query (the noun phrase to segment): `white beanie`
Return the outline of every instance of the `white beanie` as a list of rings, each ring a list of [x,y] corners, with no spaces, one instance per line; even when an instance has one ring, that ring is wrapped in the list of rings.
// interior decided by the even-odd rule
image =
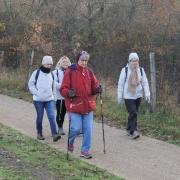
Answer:
[[[46,65],[49,64],[53,65],[53,61],[52,56],[44,56],[42,60],[42,65]]]
[[[139,57],[137,53],[135,52],[131,53],[130,52],[128,62],[132,61],[139,60]]]

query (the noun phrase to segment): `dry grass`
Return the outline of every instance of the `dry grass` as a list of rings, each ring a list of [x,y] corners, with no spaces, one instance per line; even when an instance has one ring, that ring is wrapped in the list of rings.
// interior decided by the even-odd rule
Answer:
[[[8,89],[13,89],[13,88],[17,89],[22,90],[25,88],[26,74],[24,71],[22,71],[19,69],[15,71],[16,70],[9,70],[5,68],[1,68],[0,71],[0,87]]]
[[[26,83],[26,72],[21,70],[18,70],[14,71],[8,70],[4,68],[2,69],[1,67],[0,72],[0,92],[1,94],[5,94],[10,96],[15,97],[26,100],[31,101],[32,98],[28,90],[27,91],[25,87]]]

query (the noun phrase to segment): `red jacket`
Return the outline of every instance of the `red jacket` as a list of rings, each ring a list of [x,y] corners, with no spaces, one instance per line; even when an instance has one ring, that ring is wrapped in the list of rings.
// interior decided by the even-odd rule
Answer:
[[[89,68],[83,68],[77,64],[73,64],[70,68],[67,69],[64,76],[63,81],[61,85],[60,92],[63,97],[65,97],[65,102],[66,108],[68,112],[72,112],[76,113],[85,114],[89,112],[94,110],[96,106],[95,99],[94,101],[94,96],[97,92],[97,89],[99,84],[93,72],[89,70],[87,69]],[[68,92],[70,89],[74,89],[75,91],[75,96],[72,100],[67,96]]]

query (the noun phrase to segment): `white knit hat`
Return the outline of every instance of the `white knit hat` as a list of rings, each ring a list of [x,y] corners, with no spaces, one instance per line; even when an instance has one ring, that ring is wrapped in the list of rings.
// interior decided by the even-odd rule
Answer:
[[[135,61],[135,60],[139,60],[139,57],[137,53],[135,52],[133,52],[129,54],[129,57],[128,62]]]
[[[53,65],[53,61],[52,56],[44,56],[42,60],[42,65],[46,65],[49,64]]]

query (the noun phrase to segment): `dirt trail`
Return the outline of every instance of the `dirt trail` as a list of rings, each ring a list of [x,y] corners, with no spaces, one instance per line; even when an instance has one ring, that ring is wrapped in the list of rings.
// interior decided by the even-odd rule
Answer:
[[[169,144],[161,141],[149,138],[144,136],[137,140],[132,140],[127,137],[125,131],[114,128],[105,125],[106,145],[106,150],[107,152],[104,156],[103,152],[102,135],[101,124],[94,123],[94,130],[92,146],[92,153],[94,158],[92,160],[88,160],[89,163],[95,164],[100,167],[106,169],[114,174],[121,176],[128,180],[180,180],[180,148],[174,145]],[[34,109],[33,104],[17,99],[2,95],[0,95],[0,122],[4,124],[14,128],[31,137],[36,138],[35,123],[35,113]],[[47,139],[43,142],[53,146],[62,151],[66,152],[67,140],[67,135],[63,137],[59,142],[53,143],[50,135],[50,131],[49,124],[45,115],[43,124],[44,130],[44,134]],[[81,141],[81,137],[76,139],[74,156],[79,157],[80,147]],[[65,127],[66,135],[67,133],[67,121]]]

